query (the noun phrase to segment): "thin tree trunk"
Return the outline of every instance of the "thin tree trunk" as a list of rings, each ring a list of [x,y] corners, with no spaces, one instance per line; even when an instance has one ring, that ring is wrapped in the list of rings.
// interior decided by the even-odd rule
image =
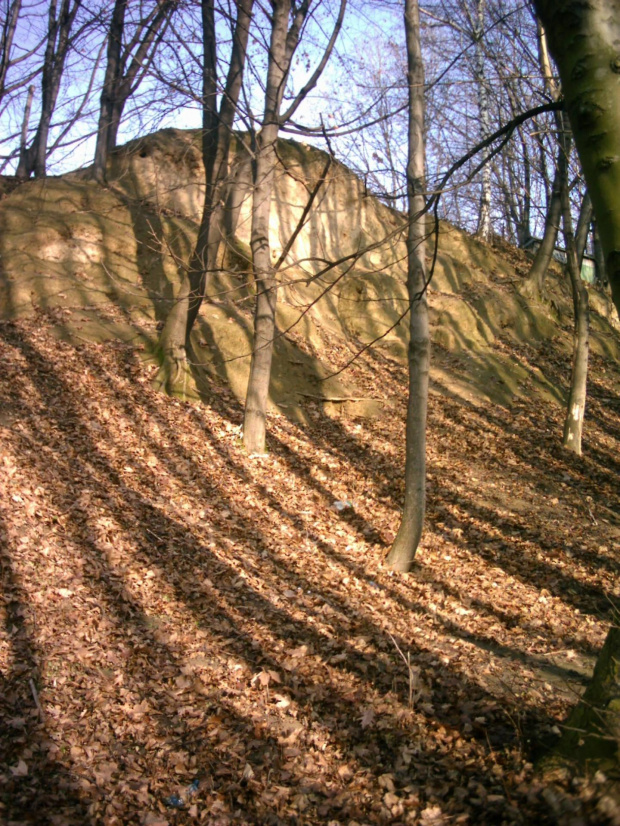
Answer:
[[[426,426],[430,359],[430,343],[428,309],[425,290],[426,282],[425,244],[426,222],[423,213],[425,202],[424,95],[424,68],[420,42],[419,13],[418,0],[405,0],[405,26],[408,63],[409,112],[407,185],[408,189],[409,225],[407,242],[408,262],[407,286],[410,305],[408,365],[409,363],[409,393],[406,432],[405,495],[402,520],[398,533],[386,560],[388,566],[397,571],[410,571],[421,538],[425,513]]]
[[[266,417],[276,321],[277,287],[276,271],[271,262],[269,230],[271,200],[277,159],[276,146],[280,126],[290,120],[299,106],[318,81],[331,55],[341,28],[348,0],[340,0],[339,11],[327,45],[313,73],[283,114],[280,110],[292,59],[298,45],[302,26],[310,8],[311,0],[302,0],[294,6],[293,21],[288,29],[288,19],[291,13],[292,0],[273,0],[272,27],[265,98],[265,108],[262,127],[256,139],[252,225],[250,242],[257,295],[254,319],[254,343],[247,389],[244,422],[244,445],[252,454],[265,452]]]
[[[48,20],[48,35],[43,67],[41,87],[42,91],[41,110],[38,127],[31,144],[25,151],[18,170],[20,176],[29,177],[33,172],[36,177],[44,177],[46,173],[46,165],[48,141],[52,118],[59,92],[66,59],[70,45],[70,33],[77,13],[83,0],[68,0],[62,0],[58,16],[56,18],[57,0],[50,0]]]
[[[537,297],[543,294],[546,274],[555,249],[562,211],[562,192],[567,184],[568,165],[566,149],[560,145],[558,153],[552,188],[551,198],[548,207],[542,241],[536,253],[526,280],[525,289],[532,288]]]
[[[35,86],[31,85],[28,88],[27,97],[22,122],[20,142],[20,147],[19,160],[16,175],[18,177],[26,177],[26,165],[27,161],[26,157],[28,128],[35,90]]]
[[[604,288],[608,286],[608,281],[605,269],[605,260],[596,221],[592,221],[592,225],[593,245],[596,268],[596,276],[597,284]]]
[[[271,260],[269,231],[271,200],[277,159],[276,146],[279,130],[278,112],[281,98],[279,93],[285,83],[288,70],[286,62],[286,41],[291,4],[289,0],[279,0],[275,5],[271,40],[263,126],[256,139],[256,148],[251,236],[251,247],[255,282],[257,291],[254,320],[254,342],[247,390],[243,430],[244,445],[252,454],[265,452],[266,427],[266,417],[276,321],[277,284]]]
[[[480,139],[484,140],[490,133],[489,110],[489,98],[485,70],[483,42],[484,32],[485,0],[477,0],[477,25],[475,31],[475,67],[480,123]],[[485,240],[489,240],[491,228],[491,168],[489,164],[485,163],[482,170],[479,222],[478,221],[477,235]],[[483,153],[483,161],[489,154]]]
[[[6,79],[8,70],[11,64],[11,52],[16,28],[21,8],[22,0],[13,0],[9,9],[7,9],[7,14],[0,39],[0,102],[4,96],[6,85]]]
[[[108,58],[101,97],[99,121],[93,171],[93,177],[101,182],[105,181],[105,170],[109,154],[116,147],[118,132],[125,106],[130,96],[136,91],[152,60],[163,32],[177,4],[177,0],[161,0],[146,19],[141,22],[127,47],[123,50],[124,19],[129,0],[116,0],[112,15],[108,37]],[[126,73],[125,68],[132,50],[137,46]]]
[[[580,270],[582,265],[587,243],[587,240],[591,225],[593,212],[592,202],[586,189],[582,200],[575,236],[575,244]]]
[[[569,193],[567,184],[562,192],[562,209],[563,229],[567,261],[567,268],[571,283],[574,312],[574,332],[571,383],[564,427],[563,446],[580,456],[582,452],[582,433],[586,401],[589,346],[589,312],[588,293],[580,273],[581,268],[573,230]]]
[[[202,150],[205,180],[205,192],[201,221],[195,246],[175,302],[166,320],[159,344],[162,357],[162,366],[155,381],[156,386],[165,386],[169,393],[183,394],[187,378],[187,343],[205,294],[207,274],[215,268],[223,227],[222,191],[227,177],[232,130],[243,79],[253,4],[253,0],[239,0],[226,86],[218,115],[217,106],[217,50],[213,0],[202,0],[204,49],[203,80],[203,117]]]

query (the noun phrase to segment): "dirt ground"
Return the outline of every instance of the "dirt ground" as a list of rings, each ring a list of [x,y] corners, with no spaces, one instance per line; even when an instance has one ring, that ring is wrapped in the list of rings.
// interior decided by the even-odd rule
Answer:
[[[226,385],[213,383],[203,403],[179,402],[151,390],[152,367],[137,347],[120,342],[58,341],[62,309],[0,324],[0,535],[2,586],[0,737],[0,821],[9,824],[211,824],[421,824],[572,824],[605,822],[598,807],[597,778],[578,778],[564,788],[544,786],[532,764],[557,738],[563,721],[582,690],[619,601],[620,405],[617,362],[593,356],[582,459],[560,447],[562,411],[558,404],[516,398],[502,405],[456,397],[441,382],[441,370],[466,378],[472,362],[437,347],[430,411],[427,527],[413,574],[392,574],[381,565],[398,525],[401,504],[406,377],[401,363],[371,350],[350,369],[358,389],[393,400],[391,414],[376,418],[327,417],[307,398],[305,425],[275,413],[269,418],[269,453],[263,458],[246,456],[239,441],[242,409]],[[530,345],[507,338],[496,342],[497,350],[561,388],[570,372],[566,347],[552,339]],[[323,357],[336,368],[352,354],[338,341]]]

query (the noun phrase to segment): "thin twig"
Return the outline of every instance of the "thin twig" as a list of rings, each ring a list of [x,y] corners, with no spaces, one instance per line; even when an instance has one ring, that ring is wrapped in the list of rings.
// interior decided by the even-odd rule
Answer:
[[[39,699],[38,694],[36,687],[32,678],[29,679],[29,684],[34,701],[36,706],[39,713],[40,720],[43,721],[44,719],[44,713]]]

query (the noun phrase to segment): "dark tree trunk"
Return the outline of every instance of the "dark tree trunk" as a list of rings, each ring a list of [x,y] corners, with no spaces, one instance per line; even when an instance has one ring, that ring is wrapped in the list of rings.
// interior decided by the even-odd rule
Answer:
[[[102,183],[105,179],[105,170],[109,151],[113,146],[111,133],[111,128],[115,103],[115,94],[123,69],[121,57],[125,16],[128,0],[116,0],[113,11],[108,36],[107,63],[101,97],[99,122],[93,169],[93,176]]]
[[[526,283],[526,289],[530,288],[537,297],[543,294],[546,274],[551,261],[556,244],[562,212],[562,191],[567,183],[568,165],[567,148],[560,146],[558,152],[550,202],[548,206],[543,236],[541,243],[535,255]]]
[[[596,276],[597,284],[604,288],[608,286],[608,280],[606,275],[604,254],[601,243],[596,221],[592,221],[592,225],[593,245],[596,268]]]
[[[125,26],[125,16],[129,0],[115,0],[108,36],[108,45],[106,71],[101,96],[99,120],[93,170],[93,177],[101,182],[105,181],[107,160],[111,151],[116,147],[118,132],[126,102],[139,86],[153,59],[162,31],[178,4],[178,0],[162,0],[148,17],[139,24],[135,33],[127,47],[123,50],[123,38]],[[129,68],[125,68],[131,57]],[[131,56],[131,51],[135,48],[135,53]]]
[[[607,270],[616,307],[620,309],[620,154],[618,150],[620,139],[620,89],[618,77],[620,73],[620,18],[616,3],[601,0],[535,0],[534,5],[547,31],[549,46],[558,67],[567,110],[605,252]]]
[[[410,338],[408,355],[409,371],[409,393],[406,432],[405,497],[401,526],[386,560],[389,567],[399,571],[410,571],[422,534],[425,511],[426,426],[430,361],[430,342],[426,286],[425,239],[426,235],[425,204],[424,91],[424,68],[420,42],[419,9],[417,0],[405,0],[405,27],[408,62],[409,114],[407,182],[408,186],[409,226],[407,242],[408,262],[407,288],[410,305]]]
[[[562,194],[563,228],[567,260],[567,268],[571,283],[574,311],[574,334],[571,382],[563,435],[563,446],[580,456],[582,452],[582,434],[586,400],[589,345],[589,308],[588,293],[580,273],[581,265],[573,232],[569,194],[567,185]]]
[[[253,0],[239,0],[233,38],[233,45],[224,93],[218,114],[217,105],[217,50],[213,0],[202,0],[202,16],[204,47],[203,74],[203,115],[202,152],[205,180],[205,194],[198,236],[187,270],[182,276],[179,293],[166,321],[160,340],[162,365],[155,383],[166,388],[169,393],[183,394],[189,369],[187,363],[187,343],[206,291],[207,274],[215,269],[223,228],[223,190],[227,178],[232,130],[243,79],[253,4]]]
[[[586,190],[582,200],[575,236],[575,246],[580,269],[581,268],[586,248],[588,236],[592,219],[593,211],[591,200]]]
[[[6,81],[8,70],[11,64],[11,53],[15,32],[21,9],[22,0],[14,0],[8,9],[0,37],[0,102],[4,96],[6,88]]]
[[[620,19],[616,3],[602,0],[534,0],[535,7],[548,32],[550,48],[560,72],[567,109],[599,230],[614,301],[620,312],[620,153],[620,90],[618,78],[620,71]],[[598,768],[611,769],[617,778],[620,722],[620,679],[618,671],[620,660],[620,629],[612,627],[597,662],[592,680],[584,696],[569,719],[569,726],[579,735],[573,739],[569,728],[556,756],[571,762],[576,761],[591,774]],[[617,781],[613,796],[618,805],[620,794]],[[616,821],[620,806],[616,805]]]
[[[38,127],[32,142],[21,157],[17,172],[19,177],[30,177],[33,173],[37,177],[44,177],[46,173],[46,163],[49,133],[59,91],[66,59],[70,45],[70,34],[77,13],[81,5],[81,0],[62,0],[58,18],[56,14],[57,5],[56,0],[50,0],[47,42],[43,65],[41,86],[42,94],[41,110]]]

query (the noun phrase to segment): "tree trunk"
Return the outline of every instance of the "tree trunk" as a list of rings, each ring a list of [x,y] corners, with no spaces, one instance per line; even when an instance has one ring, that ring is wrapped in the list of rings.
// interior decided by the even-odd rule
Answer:
[[[562,737],[553,754],[545,758],[543,766],[547,772],[568,763],[575,763],[592,776],[599,770],[616,774],[618,765],[618,750],[620,742],[620,628],[612,627],[597,660],[592,679],[581,700],[571,713],[565,725]]]
[[[16,177],[26,177],[26,169],[27,159],[26,155],[27,149],[27,140],[30,117],[35,91],[35,87],[31,84],[28,88],[27,97],[22,122],[20,140],[20,149],[18,165],[16,173]]]
[[[490,133],[489,116],[489,98],[485,71],[483,42],[484,32],[485,0],[477,0],[477,23],[475,31],[475,73],[477,89],[480,124],[480,139],[484,140]],[[479,220],[477,231],[477,235],[485,240],[489,240],[491,229],[491,166],[486,162],[482,169],[482,173]],[[488,153],[484,152],[483,160],[488,157]]]
[[[614,301],[620,312],[620,152],[620,89],[618,77],[620,73],[620,18],[616,3],[600,0],[534,0],[535,7],[548,32],[550,47],[560,73],[567,109],[599,230]],[[579,762],[590,770],[597,767],[589,752],[596,758],[602,754],[616,774],[618,769],[618,736],[620,725],[620,678],[618,672],[620,657],[620,629],[612,627],[597,662],[591,684],[569,720],[569,726],[578,730],[576,741],[561,744],[558,754]],[[615,799],[620,798],[616,784]],[[568,728],[564,738],[571,736]]]
[[[115,94],[122,71],[122,65],[121,56],[125,14],[128,0],[116,0],[113,11],[108,34],[107,64],[101,96],[100,111],[93,169],[93,177],[101,183],[105,181],[105,172],[111,140],[110,131],[114,112]]]
[[[547,31],[550,50],[558,66],[567,110],[598,225],[606,260],[607,271],[616,308],[620,308],[620,151],[620,85],[618,76],[620,72],[620,17],[616,3],[605,0],[535,0],[535,6]]]
[[[93,171],[93,177],[101,182],[105,182],[105,172],[109,153],[117,146],[117,136],[124,109],[128,99],[136,91],[152,61],[163,31],[177,5],[177,0],[160,0],[145,20],[139,23],[135,33],[125,51],[122,44],[125,13],[128,6],[128,0],[115,0],[108,36],[108,49],[106,71],[101,97],[99,121]],[[138,45],[126,73],[125,68],[132,50]]]
[[[38,127],[32,142],[21,158],[17,173],[21,177],[29,177],[33,172],[36,177],[44,177],[46,173],[46,163],[49,133],[59,91],[65,63],[70,44],[70,34],[77,12],[81,5],[82,0],[74,0],[71,7],[71,0],[62,0],[58,18],[56,16],[57,0],[51,0],[49,9],[47,42],[42,71],[42,79],[41,83],[42,93],[41,109]]]
[[[588,293],[580,273],[581,268],[573,232],[568,186],[565,186],[562,195],[563,227],[567,260],[567,268],[571,283],[574,311],[574,333],[571,383],[563,436],[563,446],[580,456],[582,452],[582,434],[586,400],[589,345],[589,312]]]
[[[536,253],[524,286],[526,292],[531,292],[537,296],[543,295],[544,290],[544,283],[547,271],[552,258],[556,243],[562,211],[562,192],[567,183],[568,161],[567,155],[568,145],[565,149],[561,144],[557,156],[556,170],[554,176],[551,197],[548,207],[542,241]]]
[[[14,37],[21,8],[22,0],[13,0],[6,12],[6,16],[2,32],[0,36],[0,102],[5,94],[7,72],[11,64],[11,54]]]
[[[582,201],[575,235],[575,244],[578,262],[581,270],[586,249],[588,236],[592,219],[593,210],[591,200],[587,191],[585,191]]]
[[[250,242],[256,291],[254,322],[254,342],[247,389],[243,429],[244,446],[251,453],[265,453],[266,435],[266,418],[276,322],[277,283],[272,265],[269,232],[271,201],[277,160],[276,147],[280,125],[279,111],[295,43],[291,51],[287,46],[288,20],[291,10],[291,0],[277,0],[274,4],[263,126],[256,140],[251,238]]]
[[[254,342],[247,390],[243,430],[244,445],[250,453],[261,453],[265,452],[266,426],[266,417],[276,321],[277,285],[271,259],[269,232],[271,198],[273,189],[276,163],[276,145],[279,129],[275,104],[279,89],[285,81],[285,74],[282,70],[285,64],[285,46],[288,18],[290,11],[290,0],[276,4],[270,50],[270,60],[266,93],[266,108],[263,128],[257,137],[254,176],[253,205],[251,231],[251,246],[254,277],[257,291],[254,320]]]
[[[405,0],[405,26],[408,61],[409,115],[407,183],[408,189],[409,225],[407,242],[408,264],[407,284],[410,309],[408,364],[409,368],[409,391],[406,432],[405,498],[401,526],[385,562],[392,570],[410,571],[421,538],[425,513],[426,424],[430,359],[430,342],[426,285],[425,241],[426,225],[424,211],[425,203],[424,91],[424,68],[420,42],[419,13],[418,0]]]
[[[203,68],[203,118],[202,151],[205,181],[205,195],[197,240],[186,272],[182,274],[180,290],[166,320],[159,343],[162,365],[155,380],[155,386],[164,387],[170,394],[185,395],[189,376],[189,367],[187,363],[187,342],[205,294],[207,274],[215,268],[222,231],[222,191],[227,177],[232,129],[243,78],[251,18],[253,0],[239,0],[226,86],[218,115],[217,106],[217,50],[213,0],[202,0],[204,49]]]
[[[593,246],[596,269],[596,277],[597,285],[604,288],[608,287],[608,281],[605,268],[605,260],[596,221],[592,221]]]
[[[252,454],[265,452],[266,417],[276,321],[277,287],[276,270],[271,261],[269,231],[271,199],[277,159],[276,146],[280,126],[290,120],[307,95],[316,85],[329,59],[341,28],[348,0],[340,0],[339,11],[327,45],[310,78],[294,98],[284,113],[280,112],[292,60],[298,45],[303,24],[309,12],[312,0],[303,0],[293,5],[290,0],[272,0],[272,25],[265,98],[265,107],[261,131],[256,138],[253,205],[251,233],[251,248],[256,288],[256,297],[254,323],[254,343],[247,389],[243,431],[244,445]],[[290,28],[288,22],[292,7],[294,12]]]

